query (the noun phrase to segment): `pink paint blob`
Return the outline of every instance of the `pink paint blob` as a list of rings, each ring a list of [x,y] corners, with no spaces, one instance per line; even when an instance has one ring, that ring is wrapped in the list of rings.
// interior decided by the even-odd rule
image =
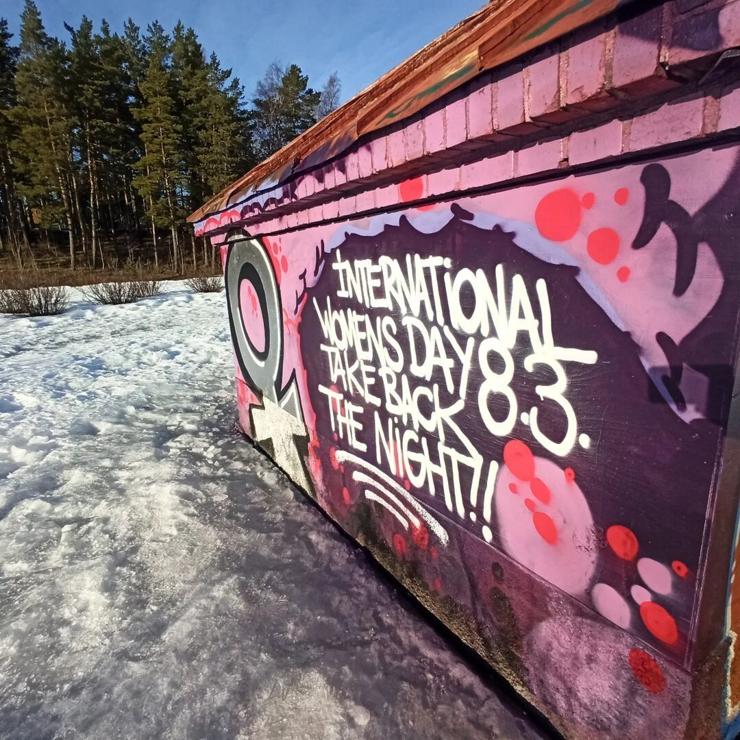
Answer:
[[[632,616],[629,604],[625,598],[610,585],[603,583],[597,583],[591,591],[591,596],[595,609],[604,617],[620,627],[624,629],[628,628],[631,622]]]
[[[640,605],[646,601],[652,601],[652,595],[649,590],[639,585],[633,585],[630,590],[631,595],[636,604]]]
[[[672,572],[668,567],[657,561],[650,558],[641,558],[637,564],[637,569],[641,579],[654,592],[665,595],[670,593],[673,589],[672,580]]]
[[[542,578],[569,594],[581,594],[589,587],[596,565],[598,548],[596,543],[592,516],[586,499],[576,481],[567,479],[562,468],[554,462],[541,457],[530,457],[531,453],[526,445],[509,442],[504,451],[504,465],[500,470],[494,493],[497,524],[502,545],[507,554]],[[511,495],[510,484],[520,484],[523,479],[533,480],[535,476],[543,487],[540,491],[542,498],[527,498],[523,505],[520,497]],[[549,493],[549,498],[543,494],[545,487]]]

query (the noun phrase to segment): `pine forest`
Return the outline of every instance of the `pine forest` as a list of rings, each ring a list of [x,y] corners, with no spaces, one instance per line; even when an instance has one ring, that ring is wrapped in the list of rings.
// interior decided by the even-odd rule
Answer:
[[[65,24],[66,38],[55,38],[46,32],[38,6],[27,0],[17,40],[8,30],[8,20],[0,18],[0,268],[3,272],[56,271],[65,277],[119,270],[134,265],[153,274],[185,275],[215,269],[213,251],[194,237],[184,219],[201,203],[335,108],[340,98],[340,79],[333,73],[320,90],[310,88],[308,77],[295,65],[271,64],[248,99],[239,80],[202,46],[195,31],[179,22],[170,32],[155,21],[143,29],[130,20],[116,31],[103,21],[98,29],[84,16],[77,27]]]

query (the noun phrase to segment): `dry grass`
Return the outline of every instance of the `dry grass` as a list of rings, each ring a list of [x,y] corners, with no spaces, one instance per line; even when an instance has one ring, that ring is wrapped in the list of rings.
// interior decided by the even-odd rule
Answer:
[[[73,270],[55,265],[21,269],[5,260],[0,260],[0,283],[12,283],[23,282],[27,285],[60,285],[74,287],[81,287],[92,284],[122,280],[144,280],[151,281],[180,280],[202,273],[191,271],[184,274],[175,271],[165,264],[156,269],[153,265],[130,262],[121,263],[119,267],[112,265],[105,269],[91,269],[83,267]]]
[[[186,285],[195,292],[203,293],[220,292],[223,290],[223,282],[221,276],[199,276],[191,278],[186,281]]]

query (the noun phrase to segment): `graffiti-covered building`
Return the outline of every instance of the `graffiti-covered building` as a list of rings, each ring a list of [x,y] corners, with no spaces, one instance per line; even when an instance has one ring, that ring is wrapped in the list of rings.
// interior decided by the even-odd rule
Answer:
[[[193,215],[194,229],[222,250],[241,427],[324,510],[569,738],[711,738],[730,733],[740,691],[740,664],[732,658],[740,604],[733,604],[731,578],[737,509],[740,424],[736,381],[740,294],[740,68],[732,47],[740,46],[740,2],[691,0],[655,2],[549,0],[490,4],[426,47],[221,193]]]

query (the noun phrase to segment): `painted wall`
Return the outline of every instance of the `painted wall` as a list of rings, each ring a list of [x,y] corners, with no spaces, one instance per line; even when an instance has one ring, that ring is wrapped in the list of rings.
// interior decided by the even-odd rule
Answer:
[[[575,736],[682,736],[691,704],[692,637],[702,575],[702,547],[732,388],[739,287],[737,202],[740,174],[737,146],[728,146],[475,197],[466,197],[273,237],[232,242],[226,254],[227,295],[237,361],[240,422],[246,432],[351,535],[360,541],[549,713],[565,718]],[[399,186],[399,200],[424,196],[414,179]]]
[[[322,508],[570,738],[717,738],[737,710],[740,666],[730,646],[740,625],[740,607],[726,617],[740,472],[740,408],[730,412],[737,366],[740,289],[740,69],[719,53],[740,43],[740,1],[677,0],[631,7],[509,65],[484,73],[415,116],[360,141],[327,162],[295,163],[293,174],[248,194],[234,188],[222,210],[201,216],[194,229],[222,247],[241,426]]]

